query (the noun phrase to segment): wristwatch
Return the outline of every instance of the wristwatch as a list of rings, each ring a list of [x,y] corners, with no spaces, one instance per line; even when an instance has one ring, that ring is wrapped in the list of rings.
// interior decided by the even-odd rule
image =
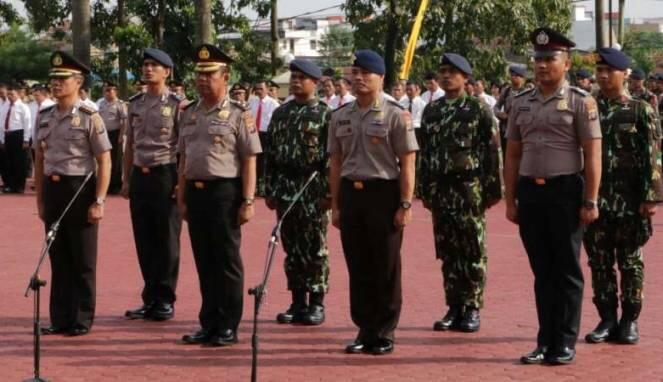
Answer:
[[[407,209],[406,210],[411,208],[411,202],[409,201],[401,201],[399,206],[403,209]]]
[[[244,198],[244,204],[248,206],[252,206],[254,203],[254,199],[252,198]]]
[[[96,197],[95,204],[102,206],[100,205],[104,205],[105,201],[105,199],[104,198],[98,197],[97,199]]]
[[[582,203],[583,208],[588,209],[592,209],[596,207],[597,205],[596,201],[586,199],[588,200],[583,200],[583,205]]]

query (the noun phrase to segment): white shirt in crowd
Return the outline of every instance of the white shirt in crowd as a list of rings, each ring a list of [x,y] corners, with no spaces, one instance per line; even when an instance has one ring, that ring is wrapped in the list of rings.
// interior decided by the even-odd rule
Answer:
[[[413,127],[418,129],[421,125],[421,120],[424,108],[428,104],[419,96],[414,97],[411,102],[409,97],[405,96],[404,100],[400,103],[402,107],[411,112]],[[410,104],[412,105],[410,108]]]
[[[495,105],[496,105],[497,101],[493,96],[486,94],[488,93],[483,92],[483,93],[477,95],[477,99],[478,98],[483,101],[490,106],[491,112]]]
[[[342,106],[355,100],[357,98],[350,94],[351,93],[347,93],[343,96],[337,95],[332,99],[331,104],[327,104],[332,108],[330,109],[334,110]]]
[[[45,98],[40,105],[37,105],[37,101],[33,101],[28,104],[30,110],[32,121],[32,127],[33,125],[32,134],[32,139],[33,143],[36,142],[37,125],[37,121],[38,111],[39,111],[56,104],[53,100],[49,98]]]
[[[5,132],[23,130],[24,132],[23,138],[24,142],[28,142],[32,136],[32,122],[30,110],[28,106],[20,100],[17,100],[12,106],[8,100],[3,107],[3,111],[0,115],[0,142],[5,143]],[[7,112],[9,112],[9,118],[7,121]],[[8,128],[6,128],[6,120],[8,123]]]
[[[325,103],[333,109],[336,109],[333,107],[333,103],[336,101],[337,103],[337,98],[339,97],[335,94],[330,97],[324,96],[321,97],[320,100]]]
[[[278,102],[269,96],[265,96],[262,100],[256,97],[249,100],[249,106],[251,114],[254,117],[256,125],[258,128],[259,132],[267,132],[270,121],[274,110],[280,106]],[[260,109],[260,120],[258,120],[258,110]],[[262,107],[260,108],[260,104]]]
[[[431,94],[431,92],[427,90],[421,96],[421,97],[427,104],[440,98],[444,96],[445,94],[444,90],[438,87],[436,91]]]
[[[89,98],[87,98],[84,100],[81,99],[81,102],[84,103],[82,104],[91,108],[95,111],[98,111],[99,109],[97,104]]]

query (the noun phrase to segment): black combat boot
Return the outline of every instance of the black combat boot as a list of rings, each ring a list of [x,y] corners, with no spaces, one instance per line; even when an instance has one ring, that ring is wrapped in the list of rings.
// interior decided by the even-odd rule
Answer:
[[[279,313],[276,318],[277,322],[281,324],[296,323],[300,322],[303,316],[307,312],[308,308],[306,303],[306,299],[307,295],[306,291],[302,289],[298,289],[296,290],[292,290],[292,303],[286,312]]]
[[[595,302],[599,315],[601,319],[596,328],[591,332],[586,335],[585,339],[587,343],[601,343],[615,339],[618,331],[617,306],[616,300],[615,302]]]
[[[452,329],[458,329],[459,325],[462,318],[463,310],[463,305],[451,305],[449,309],[445,316],[440,320],[435,322],[433,329],[435,331],[446,331]]]
[[[302,318],[301,323],[307,325],[319,325],[323,323],[325,319],[324,307],[323,303],[324,299],[324,293],[315,293],[311,292],[309,296],[309,306],[307,311]]]
[[[466,306],[463,313],[462,318],[459,324],[459,329],[464,332],[477,332],[480,328],[480,318],[479,309],[472,306]]]
[[[622,316],[619,323],[618,338],[618,342],[622,344],[636,344],[639,340],[639,334],[637,322],[641,309],[641,303],[636,303],[622,302]]]

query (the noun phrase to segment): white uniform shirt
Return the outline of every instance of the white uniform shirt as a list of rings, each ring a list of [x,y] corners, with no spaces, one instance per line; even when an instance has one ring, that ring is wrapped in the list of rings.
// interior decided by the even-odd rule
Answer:
[[[334,97],[332,101],[329,105],[332,109],[333,110],[337,109],[337,108],[353,101],[357,98],[355,97],[349,93],[345,94],[347,95],[342,96],[338,95]]]
[[[421,96],[421,97],[427,104],[440,98],[444,96],[445,94],[444,90],[438,87],[436,91],[431,94],[431,92],[427,90]]]
[[[82,104],[89,107],[95,111],[98,112],[99,109],[97,104],[89,98],[84,99],[86,100],[81,100]]]
[[[421,125],[421,120],[424,108],[428,104],[419,96],[414,97],[411,102],[409,98],[406,95],[404,102],[401,102],[401,104],[406,110],[410,111],[412,118],[413,127],[418,129]],[[412,105],[410,108],[410,104]]]
[[[338,102],[337,97],[338,99],[338,96],[334,94],[334,95],[330,97],[324,96],[321,97],[320,100],[332,108],[334,107],[332,106],[334,102]]]
[[[4,112],[0,121],[0,142],[5,143],[5,132],[23,130],[24,134],[23,138],[24,142],[28,142],[32,136],[32,123],[30,110],[28,106],[20,100],[17,100],[11,107],[8,101],[5,112]],[[10,113],[8,121],[7,120],[7,111],[11,112]],[[6,120],[8,123],[8,129],[6,129]]]
[[[38,106],[36,101],[33,101],[28,105],[30,109],[32,121],[32,137],[33,145],[36,141],[37,125],[37,119],[39,111],[51,106],[55,104],[54,100],[47,98]]]
[[[265,96],[262,100],[257,97],[249,100],[249,106],[251,114],[254,117],[256,125],[260,132],[267,132],[270,121],[274,110],[280,106],[278,102],[269,96]],[[260,103],[262,104],[260,120],[259,122],[257,115]]]

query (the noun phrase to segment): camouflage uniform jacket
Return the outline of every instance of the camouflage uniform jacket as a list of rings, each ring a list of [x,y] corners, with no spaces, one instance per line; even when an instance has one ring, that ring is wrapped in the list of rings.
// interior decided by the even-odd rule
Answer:
[[[597,99],[603,138],[602,143],[602,175],[598,203],[600,210],[614,217],[621,217],[637,215],[641,202],[663,202],[663,191],[661,181],[661,161],[658,142],[660,139],[658,121],[652,107],[647,103],[624,94],[616,99],[609,99],[600,94]]]
[[[328,194],[328,180],[327,176],[328,162],[328,156],[326,146],[331,110],[326,104],[315,99],[305,104],[299,104],[293,100],[282,105],[274,111],[268,130],[268,139],[270,143],[265,153],[266,167],[266,195],[281,200],[289,201],[293,197],[314,169],[320,173],[310,186],[305,195],[308,200],[322,199]]]
[[[465,195],[474,198],[474,206],[482,213],[486,205],[490,205],[502,197],[501,154],[499,134],[489,107],[474,97],[463,95],[458,99],[450,101],[443,97],[427,105],[422,115],[421,164],[419,175],[420,194],[423,200],[433,205],[440,195],[446,193],[450,183],[467,181],[475,178],[479,178],[479,186],[468,191],[473,195]],[[457,210],[467,209],[467,202],[457,198],[451,198],[443,203],[446,208]]]

